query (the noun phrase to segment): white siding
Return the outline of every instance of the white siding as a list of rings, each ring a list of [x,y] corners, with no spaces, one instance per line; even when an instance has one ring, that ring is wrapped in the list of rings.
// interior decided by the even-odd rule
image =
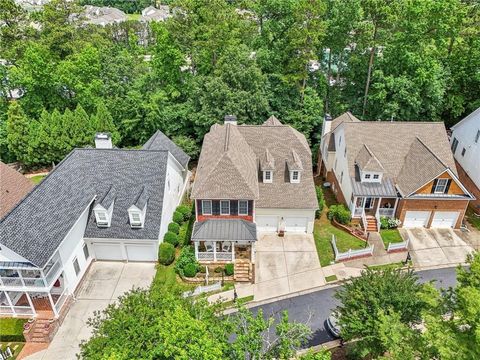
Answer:
[[[346,157],[344,155],[346,143],[344,128],[343,124],[342,124],[336,128],[335,133],[336,150],[335,155],[334,163],[337,162],[337,166],[335,171],[336,178],[341,188],[343,194],[348,205],[350,206],[350,202],[352,194],[352,188],[348,164],[348,153]],[[343,180],[341,176],[343,170]]]
[[[160,242],[163,242],[163,237],[168,228],[168,225],[171,221],[176,207],[180,204],[184,194],[188,180],[188,171],[183,169],[181,165],[177,162],[171,154],[169,154],[167,166],[167,172],[165,181],[165,185],[163,203],[161,222],[159,237]]]
[[[255,216],[276,216],[280,221],[280,218],[295,217],[299,218],[306,217],[307,219],[307,233],[312,233],[313,231],[315,216],[315,209],[277,209],[255,208]]]
[[[454,137],[459,141],[454,156],[461,166],[480,189],[480,140],[475,144],[475,138],[477,133],[480,129],[480,108],[452,128],[453,132],[450,140],[452,144]],[[461,155],[464,147],[466,151],[464,156]]]

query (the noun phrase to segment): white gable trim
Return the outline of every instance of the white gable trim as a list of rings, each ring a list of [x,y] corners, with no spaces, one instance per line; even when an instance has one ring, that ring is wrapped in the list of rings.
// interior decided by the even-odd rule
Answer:
[[[443,171],[425,183],[407,196],[405,197],[407,198],[412,196],[413,195],[420,189],[432,181],[433,181],[443,174],[447,172],[450,176],[460,188],[461,188],[465,195],[469,196],[471,199],[475,199],[473,195],[465,188],[456,175],[452,172],[450,168],[447,168],[447,169]]]

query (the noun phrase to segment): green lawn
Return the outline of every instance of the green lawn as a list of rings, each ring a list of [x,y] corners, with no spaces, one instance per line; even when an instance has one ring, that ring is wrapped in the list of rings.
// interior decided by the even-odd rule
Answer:
[[[23,335],[23,326],[27,319],[11,318],[0,318],[0,341],[4,342],[15,341],[20,341],[24,340]]]
[[[3,351],[5,351],[8,345],[10,348],[13,354],[13,358],[9,358],[9,360],[15,360],[21,351],[25,343],[21,342],[0,342],[0,349]]]
[[[480,217],[475,216],[474,213],[473,209],[470,208],[470,206],[467,210],[466,214],[467,220],[472,226],[479,230],[480,230]]]
[[[139,21],[141,18],[141,14],[127,14],[127,19],[133,21]]]
[[[328,266],[334,259],[334,255],[331,243],[332,234],[335,234],[337,247],[340,252],[344,252],[350,249],[364,249],[367,243],[351,235],[346,232],[335,227],[331,224],[326,215],[326,208],[322,214],[321,219],[315,220],[314,233],[314,238],[321,266]]]
[[[400,234],[398,230],[399,229],[382,229],[379,231],[386,249],[388,248],[388,244],[391,243],[396,243],[403,242],[403,239]]]
[[[30,178],[30,180],[35,184],[39,184],[46,176],[47,175],[37,175]]]

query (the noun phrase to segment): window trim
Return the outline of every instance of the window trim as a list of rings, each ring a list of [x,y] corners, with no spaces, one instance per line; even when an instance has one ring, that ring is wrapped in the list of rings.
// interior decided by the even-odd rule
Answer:
[[[436,183],[435,185],[434,194],[445,194],[446,188],[447,190],[448,180],[450,179],[446,178],[439,178]],[[440,184],[441,181],[445,181],[445,183],[444,184]],[[443,188],[441,191],[437,190],[439,188]]]
[[[77,277],[80,274],[81,270],[81,268],[77,257],[75,257],[72,261],[72,266],[73,264],[74,271]],[[75,262],[78,267],[78,272],[77,269],[75,265]]]
[[[90,258],[90,252],[87,244],[85,242],[82,248],[83,253],[86,261],[87,260]],[[86,248],[86,252],[85,250]]]
[[[464,157],[466,153],[466,149],[465,147],[462,149],[461,156]]]
[[[369,180],[371,178],[371,174],[370,173],[366,173],[364,176],[365,179]]]
[[[212,200],[202,200],[202,215],[212,215],[213,211],[212,202]],[[210,211],[209,213],[205,212],[205,204],[208,203],[210,204]]]
[[[249,207],[248,200],[238,200],[238,215],[241,216],[248,216]],[[241,202],[245,202],[246,204],[246,211],[245,213],[241,213],[240,210],[240,204]]]
[[[110,225],[110,218],[107,210],[100,209],[96,209],[98,210],[95,210],[95,214],[96,222],[98,227],[109,227]],[[103,215],[105,219],[101,219],[102,214]]]
[[[263,182],[266,183],[272,183],[273,181],[273,171],[269,170],[265,170],[264,172],[263,170]],[[267,176],[267,172],[268,173],[270,178],[268,180]]]
[[[143,223],[144,223],[142,215],[142,213],[138,211],[130,211],[130,223],[131,227],[135,227],[135,228],[139,227],[143,227]],[[134,216],[138,216],[138,222],[135,218],[134,220]]]
[[[220,200],[220,215],[230,215],[231,213],[230,204],[230,200]],[[226,213],[222,212],[222,203],[228,203],[228,213]]]
[[[451,148],[453,154],[455,154],[459,143],[458,139],[455,137],[453,137]]]
[[[373,174],[373,180],[379,180],[380,179],[380,175],[378,174]]]
[[[478,130],[477,131],[475,138],[475,143],[478,143],[480,138],[480,129]]]

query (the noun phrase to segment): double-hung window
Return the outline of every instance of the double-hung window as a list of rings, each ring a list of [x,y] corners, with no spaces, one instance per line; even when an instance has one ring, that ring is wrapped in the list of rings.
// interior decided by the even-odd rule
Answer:
[[[87,244],[84,244],[83,246],[83,250],[84,256],[86,260],[90,257],[89,252],[89,250]]]
[[[459,143],[457,139],[454,137],[451,145],[451,149],[453,154],[455,154],[456,150],[458,146],[458,142]]]
[[[96,215],[97,226],[106,227],[110,226],[109,225],[108,215],[106,211],[102,210],[97,210],[95,215]]]
[[[212,215],[212,201],[210,200],[202,200],[202,214],[205,215]]]
[[[478,143],[480,138],[480,130],[477,130],[477,132],[475,138],[475,143]]]
[[[266,183],[272,183],[272,171],[267,170],[263,172],[263,182]]]
[[[76,257],[73,261],[73,265],[76,276],[77,275],[80,273],[80,268],[79,263],[77,258]]]
[[[248,215],[248,201],[246,200],[239,200],[238,205],[238,215]]]
[[[131,227],[142,227],[142,218],[141,213],[137,211],[135,212],[132,211],[130,214]]]
[[[230,215],[230,201],[228,200],[221,200],[220,203],[220,215]]]
[[[292,180],[294,181],[298,181],[299,179],[299,172],[297,171],[293,171],[292,174]]]
[[[434,193],[438,193],[441,194],[445,193],[448,182],[448,179],[438,179],[434,190]]]

